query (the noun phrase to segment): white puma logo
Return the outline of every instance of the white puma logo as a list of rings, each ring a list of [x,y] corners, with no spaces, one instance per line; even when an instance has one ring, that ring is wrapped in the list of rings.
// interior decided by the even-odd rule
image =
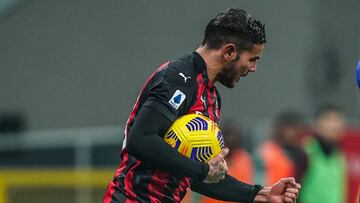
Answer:
[[[200,100],[203,102],[205,108],[206,110],[207,106],[205,100],[203,96],[201,96]]]
[[[186,77],[181,71],[178,75],[184,78],[185,84],[187,81],[187,79],[191,79],[190,75],[189,77]]]

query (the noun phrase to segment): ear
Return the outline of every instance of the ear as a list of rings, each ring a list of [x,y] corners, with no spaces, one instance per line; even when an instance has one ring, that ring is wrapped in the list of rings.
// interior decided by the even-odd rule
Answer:
[[[237,50],[235,45],[232,43],[227,43],[229,44],[225,44],[222,48],[222,54],[224,58],[225,61],[231,61],[235,59],[236,59],[237,54]]]

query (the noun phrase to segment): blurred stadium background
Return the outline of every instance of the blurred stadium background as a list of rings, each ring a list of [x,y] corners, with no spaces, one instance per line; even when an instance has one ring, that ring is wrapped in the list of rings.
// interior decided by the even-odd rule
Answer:
[[[70,0],[0,0],[0,203],[37,202],[99,202],[119,162],[119,153],[121,149],[123,127],[145,79],[162,62],[192,51],[200,44],[206,23],[218,12],[230,7],[243,8],[266,24],[268,41],[257,73],[241,80],[236,88],[230,90],[218,85],[223,100],[222,117],[240,123],[251,139],[248,143],[250,150],[254,150],[260,142],[266,138],[271,121],[280,111],[291,108],[301,112],[311,122],[313,111],[324,102],[336,103],[346,111],[349,123],[348,136],[344,137],[343,146],[348,155],[348,170],[350,182],[348,203],[354,203],[360,186],[360,93],[355,84],[355,67],[360,57],[360,0],[338,1],[334,0],[274,1],[204,1],[187,1]]]

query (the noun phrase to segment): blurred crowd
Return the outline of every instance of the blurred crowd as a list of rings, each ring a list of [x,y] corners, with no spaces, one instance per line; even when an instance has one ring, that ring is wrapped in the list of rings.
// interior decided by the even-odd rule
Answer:
[[[263,135],[264,139],[254,149],[249,149],[251,139],[238,124],[227,121],[223,122],[221,126],[224,136],[226,145],[230,148],[230,154],[226,157],[229,169],[229,174],[245,182],[261,184],[267,186],[273,184],[283,177],[295,177],[302,185],[302,190],[299,197],[298,202],[303,203],[318,203],[322,202],[331,203],[341,203],[350,202],[347,198],[347,180],[345,155],[340,146],[341,141],[347,126],[346,116],[340,108],[334,105],[325,105],[318,109],[311,121],[305,120],[301,113],[294,111],[286,111],[279,113],[272,123],[269,135]],[[222,202],[191,193],[187,197],[186,202],[215,203]]]

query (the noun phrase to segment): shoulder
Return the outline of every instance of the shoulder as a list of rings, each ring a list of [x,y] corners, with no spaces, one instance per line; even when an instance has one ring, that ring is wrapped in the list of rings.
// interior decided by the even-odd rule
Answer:
[[[190,54],[186,54],[186,55],[168,62],[166,67],[163,68],[158,71],[157,75],[161,78],[169,85],[191,86],[195,84],[196,80],[196,70],[194,65],[193,56]]]

